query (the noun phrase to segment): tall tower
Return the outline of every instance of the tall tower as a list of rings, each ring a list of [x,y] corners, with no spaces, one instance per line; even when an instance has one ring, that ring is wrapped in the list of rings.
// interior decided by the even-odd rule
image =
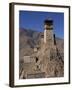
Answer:
[[[49,46],[53,45],[53,21],[54,20],[48,19],[44,21],[44,43],[49,45]]]

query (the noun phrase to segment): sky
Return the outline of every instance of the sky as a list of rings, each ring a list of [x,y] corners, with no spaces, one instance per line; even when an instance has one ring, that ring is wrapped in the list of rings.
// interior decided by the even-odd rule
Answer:
[[[44,20],[49,19],[47,18],[51,18],[53,21],[53,28],[54,26],[53,31],[56,36],[57,37],[64,38],[64,13],[52,12],[42,12],[38,11],[40,12],[36,11],[20,11],[19,14],[19,28],[22,28],[31,29],[39,32],[43,32],[44,30]]]

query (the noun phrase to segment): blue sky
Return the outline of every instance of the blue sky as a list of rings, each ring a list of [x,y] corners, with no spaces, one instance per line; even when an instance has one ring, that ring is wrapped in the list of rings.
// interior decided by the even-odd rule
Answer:
[[[57,37],[64,38],[64,13],[50,12],[44,12],[30,11],[20,11],[19,14],[19,28],[23,28],[35,30],[39,32],[43,32],[44,30],[44,20],[49,18],[53,19],[53,24],[54,28],[53,31],[56,35]]]

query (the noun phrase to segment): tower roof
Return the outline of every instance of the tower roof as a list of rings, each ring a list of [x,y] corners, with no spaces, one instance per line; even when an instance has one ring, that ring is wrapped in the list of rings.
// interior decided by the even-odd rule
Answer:
[[[48,24],[53,24],[53,20],[51,19],[46,19],[44,22],[44,24],[50,25]]]

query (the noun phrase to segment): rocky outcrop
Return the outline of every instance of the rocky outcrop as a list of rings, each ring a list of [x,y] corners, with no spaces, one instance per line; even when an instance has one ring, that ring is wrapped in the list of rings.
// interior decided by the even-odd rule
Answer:
[[[20,30],[20,45],[19,50],[20,54],[19,52],[20,64],[20,71],[19,75],[20,73],[20,78],[33,78],[31,77],[36,78],[36,77],[38,78],[37,74],[39,75],[39,79],[41,76],[41,78],[43,77],[47,78],[52,77],[63,77],[64,75],[64,54],[63,56],[64,52],[64,48],[63,45],[64,47],[63,39],[57,38],[56,37],[56,41],[57,43],[55,47],[53,44],[53,47],[52,45],[50,49],[50,45],[48,48],[48,44],[44,44],[43,40],[42,42],[41,40],[42,40],[41,36],[43,35],[43,32],[38,32],[30,30],[29,31],[25,29],[26,30],[22,29],[24,30]],[[24,59],[23,57],[25,56],[29,56],[33,57],[35,61],[33,62],[28,63],[24,63]],[[37,47],[37,51],[34,52],[34,48],[35,46]]]

